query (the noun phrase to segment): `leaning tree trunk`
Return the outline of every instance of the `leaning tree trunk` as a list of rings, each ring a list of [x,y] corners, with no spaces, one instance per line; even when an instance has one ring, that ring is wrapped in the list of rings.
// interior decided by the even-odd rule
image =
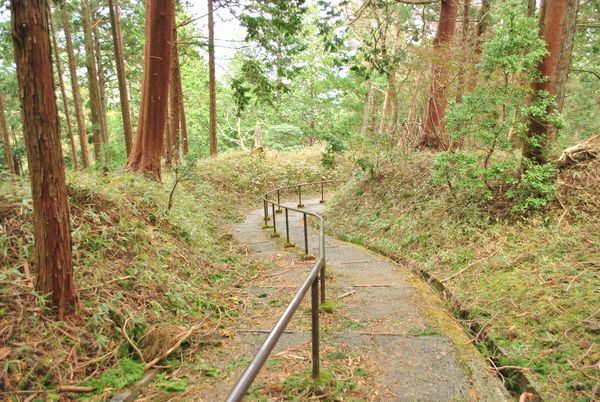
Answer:
[[[119,90],[121,111],[123,126],[124,139],[127,155],[130,154],[132,146],[132,133],[131,120],[128,95],[127,80],[125,72],[123,46],[122,44],[118,0],[108,0],[114,49],[115,55],[115,60]]]
[[[92,33],[91,18],[91,13],[89,4],[89,0],[82,0],[82,9],[86,58],[86,64],[88,79],[88,84],[90,97],[91,115],[95,160],[99,162],[102,158],[103,137],[102,132],[101,109],[101,102],[98,81],[98,77]]]
[[[577,0],[545,0],[545,10],[540,10],[544,18],[542,24],[542,37],[547,44],[548,53],[542,60],[538,68],[541,77],[548,77],[544,80],[536,80],[533,84],[534,96],[538,96],[539,92],[546,91],[550,97],[564,96],[564,87],[569,68],[575,24]],[[534,116],[529,116],[529,126],[523,144],[523,158],[541,164],[547,163],[546,149],[552,128],[550,124]],[[551,113],[555,111],[555,106],[549,105],[546,112]]]
[[[53,78],[48,29],[48,5],[46,0],[11,0],[13,42],[23,121],[23,131],[28,156],[34,213],[33,222],[35,245],[36,290],[43,294],[49,294],[51,303],[57,309],[59,320],[74,311],[77,301],[73,277],[70,222],[64,163],[62,154],[60,133]]]
[[[12,153],[12,148],[8,128],[7,122],[6,121],[2,94],[0,94],[0,127],[2,130],[2,138],[4,149],[4,153],[6,162],[8,169],[11,174],[16,174],[15,166]]]
[[[77,75],[77,64],[74,52],[70,29],[70,20],[66,5],[66,0],[62,0],[60,3],[62,18],[62,23],[65,37],[70,74],[71,86],[74,100],[76,117],[78,128],[78,133],[80,145],[82,161],[82,164],[84,168],[90,167],[91,163],[86,128],[85,114],[83,108],[83,103],[81,97],[80,87]]]
[[[214,27],[213,4],[213,0],[208,0],[208,24],[209,40],[208,44],[209,62],[209,112],[210,116],[209,127],[210,153],[211,157],[217,157],[217,137],[216,114],[216,100],[215,77],[215,61],[214,38]]]
[[[64,113],[68,132],[71,151],[74,169],[78,171],[79,166],[75,143],[69,110],[67,97],[64,83],[62,65],[60,57],[56,35],[52,22],[52,18],[50,16],[49,22],[49,26],[52,38],[52,42],[54,50],[55,60],[63,104]]]
[[[141,103],[136,136],[133,149],[128,159],[127,168],[134,171],[139,171],[150,175],[160,181],[161,177],[161,157],[163,149],[164,134],[167,115],[171,54],[171,49],[173,41],[173,25],[175,5],[174,0],[148,0],[146,7],[146,40],[144,60],[144,72]]]
[[[458,0],[442,0],[438,26],[435,38],[433,43],[436,54],[432,66],[432,74],[423,132],[423,136],[420,142],[421,146],[439,150],[444,150],[449,148],[449,142],[444,132],[444,124],[445,110],[448,102],[446,93],[446,89],[448,76],[447,59],[450,55],[448,47],[455,31],[458,6]]]

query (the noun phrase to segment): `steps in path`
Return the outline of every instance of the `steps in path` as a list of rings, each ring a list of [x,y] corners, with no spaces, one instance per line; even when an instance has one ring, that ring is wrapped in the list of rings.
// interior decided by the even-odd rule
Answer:
[[[367,365],[369,374],[362,384],[372,391],[369,400],[390,401],[451,401],[462,400],[501,401],[511,399],[499,379],[490,373],[484,360],[457,323],[444,308],[443,303],[426,285],[406,268],[363,248],[327,237],[326,242],[327,270],[327,299],[335,302],[333,314],[322,313],[322,356],[333,351],[356,357]],[[311,267],[312,262],[301,261],[299,250],[305,242],[301,214],[290,211],[290,238],[299,248],[283,249],[283,239],[271,239],[269,231],[261,229],[263,215],[261,209],[246,214],[244,222],[233,226],[234,235],[255,256],[273,261],[273,272],[256,280],[252,287],[243,290],[251,302],[247,306],[248,318],[242,322],[247,328],[240,330],[225,347],[231,359],[240,363],[227,379],[206,390],[199,398],[209,401],[224,400],[233,385],[267,335]],[[284,357],[293,361],[299,370],[310,367],[310,315],[307,299],[296,315],[274,351],[274,359]],[[281,382],[291,373],[284,373],[280,365],[268,361],[255,382],[260,385],[267,377],[271,384],[279,378]],[[318,231],[309,228],[310,253],[318,255]],[[317,199],[305,200],[306,210],[318,212],[325,208]],[[277,219],[278,230],[285,239],[284,215],[278,214]]]

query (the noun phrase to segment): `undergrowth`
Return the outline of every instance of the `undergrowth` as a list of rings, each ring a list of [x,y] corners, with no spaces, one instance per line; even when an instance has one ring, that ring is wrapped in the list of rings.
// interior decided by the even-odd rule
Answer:
[[[413,269],[424,270],[443,283],[454,294],[462,309],[471,313],[463,321],[465,325],[480,328],[504,351],[504,356],[498,356],[500,365],[516,367],[527,375],[545,398],[552,400],[590,400],[599,397],[600,294],[598,290],[600,259],[600,161],[557,174],[554,194],[546,206],[524,216],[497,212],[510,210],[510,206],[469,203],[454,197],[448,189],[432,182],[433,159],[431,155],[394,153],[380,165],[376,174],[358,173],[331,200],[326,216],[328,229],[342,239],[359,243],[404,262]]]

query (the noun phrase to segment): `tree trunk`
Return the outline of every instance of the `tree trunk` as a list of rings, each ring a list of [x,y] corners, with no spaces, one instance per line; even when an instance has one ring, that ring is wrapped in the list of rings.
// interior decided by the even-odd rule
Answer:
[[[102,150],[103,142],[101,114],[101,102],[98,81],[98,77],[92,33],[91,18],[91,13],[89,4],[89,0],[82,0],[82,10],[86,59],[86,64],[88,79],[88,84],[90,97],[91,115],[93,138],[95,160],[99,162],[102,158]]]
[[[367,91],[365,97],[362,120],[360,131],[361,137],[364,137],[366,134],[368,129],[369,123],[371,100],[373,93],[372,81],[368,79],[367,84]]]
[[[536,5],[536,0],[528,0],[528,5],[527,14],[529,17],[533,17],[535,15]]]
[[[74,169],[78,171],[79,166],[75,143],[71,121],[71,116],[69,112],[68,101],[65,88],[63,76],[62,63],[61,63],[56,33],[53,27],[51,15],[49,21],[49,26],[52,38],[52,41],[56,63],[57,71],[63,104],[65,117],[68,133]]]
[[[379,89],[373,86],[373,90],[370,107],[371,113],[369,121],[368,131],[371,136],[373,136],[376,134],[377,126],[377,121],[378,113],[376,112],[378,107],[380,96]]]
[[[393,130],[397,119],[397,95],[396,80],[397,66],[395,61],[388,67],[387,76],[387,85],[379,131],[382,134],[388,134],[388,130]],[[391,54],[395,58],[399,44],[401,33],[402,21],[399,17],[394,30],[393,38],[393,42]]]
[[[171,167],[173,162],[173,150],[171,140],[171,135],[172,115],[170,112],[170,107],[168,107],[166,123],[164,134],[164,143],[165,153],[164,151],[165,159],[165,165]]]
[[[449,148],[449,143],[444,131],[445,129],[444,124],[445,110],[448,102],[446,94],[446,83],[448,76],[447,62],[446,58],[450,56],[448,47],[455,31],[458,6],[458,0],[442,0],[439,21],[435,38],[433,44],[436,51],[436,60],[434,60],[432,67],[432,75],[429,93],[429,97],[424,124],[423,137],[419,145],[437,150],[445,150]]]
[[[462,34],[462,45],[461,63],[459,68],[457,82],[458,82],[457,87],[456,101],[461,103],[464,90],[465,90],[465,67],[469,64],[471,57],[471,50],[469,38],[470,9],[470,0],[463,0],[463,9]]]
[[[163,149],[164,134],[168,108],[169,80],[173,38],[173,25],[175,5],[174,0],[148,0],[146,7],[146,40],[144,62],[144,71],[140,109],[136,136],[133,148],[127,163],[127,168],[134,171],[139,171],[150,175],[160,181],[161,177],[161,157]]]
[[[182,87],[181,73],[180,68],[178,53],[177,54],[177,73],[178,79],[177,83],[178,87],[178,91],[180,95],[180,100],[179,104],[180,110],[180,124],[182,144],[182,152],[184,156],[188,154],[189,150],[189,145],[187,129],[185,110],[184,103],[184,99]]]
[[[48,29],[48,5],[46,0],[11,0],[12,30],[15,59],[23,119],[23,130],[28,158],[34,212],[33,221],[35,244],[35,268],[37,269],[36,290],[43,294],[49,294],[51,305],[57,309],[59,319],[63,319],[74,310],[77,303],[77,297],[74,286],[71,247],[71,235],[64,163],[62,155],[61,142],[52,70]]]
[[[127,155],[130,154],[132,146],[132,133],[131,120],[128,95],[127,80],[125,70],[123,48],[121,36],[120,20],[118,0],[108,0],[114,50],[120,98],[120,107],[122,116],[124,140]]]
[[[107,105],[106,98],[106,92],[104,76],[104,66],[102,60],[101,49],[99,35],[98,24],[94,22],[92,32],[94,40],[94,52],[96,61],[97,73],[97,78],[99,94],[99,110],[101,125],[101,132],[104,145],[108,144],[109,140],[107,113],[106,109]]]
[[[12,149],[8,128],[7,122],[6,121],[2,94],[0,94],[0,127],[2,130],[2,137],[4,149],[4,153],[6,162],[8,169],[11,174],[16,174],[15,166],[13,158]]]
[[[261,124],[259,120],[257,120],[256,123],[254,133],[254,144],[253,149],[258,149],[262,148],[262,131]]]
[[[217,153],[216,101],[215,74],[215,61],[214,38],[214,27],[213,4],[213,0],[208,0],[208,24],[209,40],[208,44],[209,62],[209,95],[210,99],[209,103],[210,115],[209,129],[210,151],[210,157],[216,157]]]
[[[547,44],[548,53],[541,62],[538,69],[541,76],[548,79],[541,81],[533,82],[533,89],[536,95],[541,91],[546,91],[552,97],[564,96],[564,87],[569,70],[577,9],[577,0],[546,0],[544,15],[542,37]],[[539,164],[543,164],[547,162],[546,150],[552,127],[544,121],[530,115],[529,120],[529,126],[523,146],[523,159],[534,161]],[[554,112],[554,106],[548,106],[547,113]]]
[[[170,123],[170,140],[172,157],[176,164],[180,158],[180,140],[179,142],[180,126],[179,120],[180,114],[180,107],[179,105],[181,100],[179,92],[178,79],[179,66],[178,65],[178,55],[177,36],[175,20],[174,19],[173,34],[174,42],[172,46],[172,57],[170,70],[171,74],[170,80],[171,84],[169,88],[170,96],[170,115],[169,119]]]
[[[75,109],[81,153],[83,167],[87,168],[91,166],[90,154],[88,144],[85,116],[79,83],[77,75],[77,64],[74,53],[70,29],[70,19],[66,5],[66,0],[62,0],[60,3],[63,28],[65,35],[69,65],[71,85],[74,99]]]

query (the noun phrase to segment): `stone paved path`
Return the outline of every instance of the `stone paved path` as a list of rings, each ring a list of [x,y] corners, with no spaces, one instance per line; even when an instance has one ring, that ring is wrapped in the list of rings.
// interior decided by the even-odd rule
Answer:
[[[452,401],[463,400],[502,401],[510,398],[500,381],[490,373],[483,359],[455,320],[450,316],[437,296],[407,269],[363,248],[327,237],[326,241],[328,298],[335,305],[331,314],[322,313],[322,351],[342,350],[368,360],[370,374],[366,380],[370,388],[376,390],[370,399],[384,401]],[[285,226],[283,213],[276,216],[278,231],[282,232],[283,239],[272,239],[269,231],[262,229],[262,209],[247,213],[244,222],[233,226],[233,233],[255,257],[274,261],[273,273],[258,279],[253,288],[242,289],[248,300],[249,318],[241,322],[246,328],[239,331],[225,347],[242,362],[231,377],[208,390],[201,398],[212,401],[223,400],[233,384],[292,297],[298,285],[304,280],[313,262],[303,262],[299,251],[303,244],[303,229],[301,215],[290,211],[290,240],[301,247],[284,250]],[[274,352],[277,357],[287,353],[301,360],[302,367],[311,367],[308,359],[310,348],[309,304],[307,300],[294,318]],[[309,233],[310,253],[318,255],[318,232],[310,228]],[[317,199],[305,200],[306,210],[321,211],[324,207]],[[263,371],[278,371],[268,361]],[[272,306],[272,313],[264,314],[264,306]],[[263,312],[252,315],[253,305]],[[262,373],[257,379],[259,385]]]

